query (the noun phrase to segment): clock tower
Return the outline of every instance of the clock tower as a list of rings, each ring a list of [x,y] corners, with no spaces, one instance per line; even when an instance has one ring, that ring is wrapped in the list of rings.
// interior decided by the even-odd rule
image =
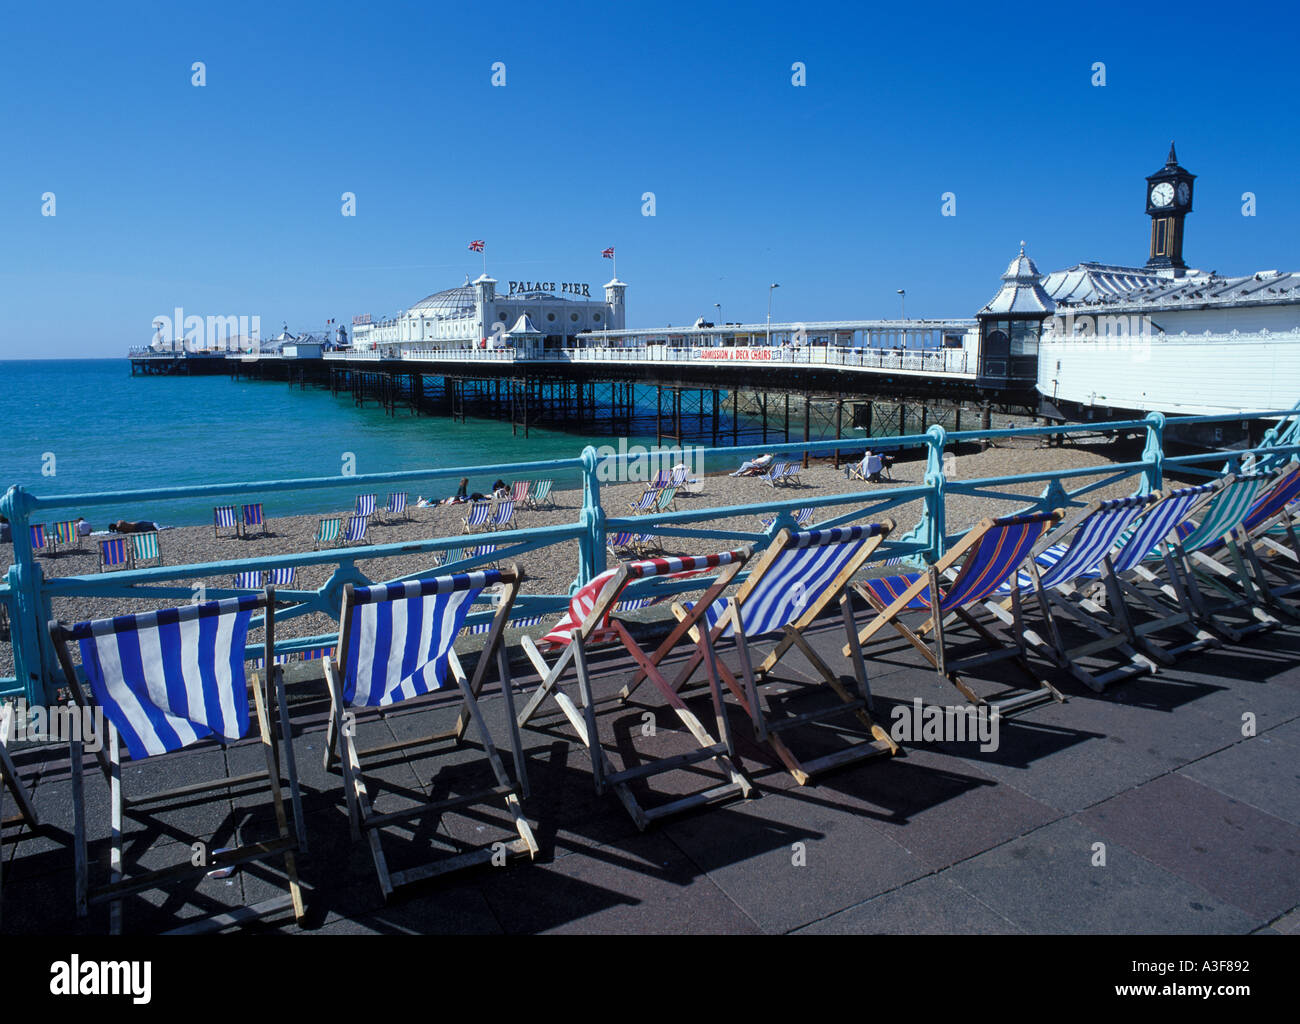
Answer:
[[[1170,269],[1178,276],[1187,268],[1182,256],[1185,215],[1191,211],[1193,181],[1196,177],[1178,164],[1173,142],[1165,166],[1147,178],[1146,212],[1152,219],[1150,254],[1146,266],[1155,270]]]

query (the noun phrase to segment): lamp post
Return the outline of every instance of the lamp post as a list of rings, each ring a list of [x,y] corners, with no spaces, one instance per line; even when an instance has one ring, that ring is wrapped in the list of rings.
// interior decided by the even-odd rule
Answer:
[[[721,320],[720,303],[714,302],[716,312],[715,317],[715,327],[719,329],[719,333],[714,337],[714,345],[720,344],[722,336],[721,331],[722,324]]]
[[[904,323],[902,334],[902,348],[906,352],[907,344],[907,340],[905,306],[905,289],[900,289],[896,289],[900,297],[900,317]]]
[[[780,286],[778,283],[772,283],[769,287],[769,295],[767,315],[766,342],[767,346],[771,347],[771,312],[773,291]]]

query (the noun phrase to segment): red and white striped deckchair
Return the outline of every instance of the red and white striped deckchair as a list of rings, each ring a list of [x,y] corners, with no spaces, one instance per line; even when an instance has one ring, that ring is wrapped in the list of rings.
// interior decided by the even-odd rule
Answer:
[[[554,665],[548,664],[530,637],[521,637],[521,644],[542,680],[518,716],[518,724],[524,726],[548,696],[552,697],[591,753],[594,779],[598,794],[611,787],[638,827],[644,830],[651,822],[689,809],[749,794],[752,785],[738,769],[732,736],[722,699],[712,640],[708,630],[698,631],[695,643],[702,655],[672,683],[661,673],[660,664],[692,630],[751,556],[752,544],[711,555],[658,558],[620,564],[595,577],[572,596],[568,609],[542,640],[552,650],[562,651]],[[700,747],[697,751],[646,760],[634,767],[616,770],[601,742],[587,658],[588,646],[601,643],[620,644],[638,666],[637,676],[647,676]],[[688,615],[676,625],[652,653],[647,655],[613,612],[625,587],[636,580],[688,578],[716,570],[718,574]],[[650,808],[642,807],[628,784],[711,760],[723,776],[721,783]],[[699,664],[703,663],[721,739],[712,736],[678,693]],[[560,682],[570,664],[574,666],[582,712],[562,688]]]

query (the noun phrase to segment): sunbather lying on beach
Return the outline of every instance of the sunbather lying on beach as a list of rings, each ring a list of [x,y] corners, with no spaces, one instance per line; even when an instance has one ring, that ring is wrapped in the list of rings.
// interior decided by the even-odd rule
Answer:
[[[120,520],[114,523],[109,524],[108,531],[123,534],[155,532],[161,528],[155,521],[132,521]]]
[[[761,475],[768,467],[774,459],[773,454],[766,454],[745,462],[738,470],[729,475],[733,477]]]

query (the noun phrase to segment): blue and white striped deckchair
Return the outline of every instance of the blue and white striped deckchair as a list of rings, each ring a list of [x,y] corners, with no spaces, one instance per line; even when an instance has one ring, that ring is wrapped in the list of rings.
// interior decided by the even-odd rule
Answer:
[[[839,765],[897,752],[897,745],[870,717],[871,696],[866,665],[858,645],[849,588],[852,579],[894,528],[894,522],[795,532],[784,528],[764,552],[734,597],[718,599],[703,612],[713,639],[735,639],[742,683],[723,661],[718,663],[720,677],[751,719],[759,740],[767,742],[801,786],[818,773]],[[799,648],[840,703],[774,721],[757,688],[793,646]],[[869,734],[839,750],[805,761],[795,755],[779,733],[783,730],[825,720],[851,712]],[[858,693],[854,696],[804,637],[804,631],[837,604],[848,642]],[[749,644],[763,637],[779,638],[775,647],[755,669]],[[689,602],[674,605],[674,612],[681,621],[695,606]]]
[[[249,731],[249,684],[244,667],[248,627],[254,611],[265,613],[264,657],[272,656],[274,607],[261,594],[241,597],[65,626],[55,621],[48,624],[60,666],[76,703],[88,708],[69,649],[69,640],[79,643],[82,670],[94,703],[107,721],[107,733],[96,755],[109,784],[113,826],[110,859],[112,873],[108,886],[92,892],[89,882],[81,736],[71,739],[76,847],[76,905],[79,916],[86,916],[92,903],[110,902],[110,930],[120,931],[122,897],[252,861],[284,860],[288,891],[285,895],[185,926],[185,931],[217,928],[291,909],[299,921],[304,913],[293,854],[303,848],[301,807],[292,750],[284,751],[296,831],[289,829],[281,788],[281,768],[263,687],[257,680],[251,683],[266,771],[218,779],[140,798],[152,805],[173,798],[192,800],[196,792],[229,791],[258,780],[268,783],[276,820],[276,838],[218,851],[209,850],[206,862],[196,867],[186,842],[183,861],[170,869],[123,875],[122,831],[123,796],[119,736],[134,761],[173,752],[210,737],[226,744],[240,740]],[[289,736],[282,681],[274,687],[282,727]]]
[[[218,528],[228,528],[233,531],[232,536],[238,536],[239,530],[239,523],[235,505],[214,507],[214,537],[218,537]]]
[[[39,554],[48,550],[49,543],[49,538],[45,524],[31,524],[30,529],[30,535],[31,547],[34,554]]]
[[[660,490],[669,485],[670,471],[661,469],[657,472],[653,481],[648,485],[649,489]]]
[[[234,575],[232,582],[232,589],[251,590],[262,590],[265,573],[261,570],[245,570]]]
[[[687,481],[688,471],[685,466],[672,468],[672,470],[665,486],[676,489],[684,487]]]
[[[701,619],[706,609],[720,596],[752,554],[752,544],[738,549],[709,555],[646,559],[620,564],[594,577],[571,596],[569,607],[543,639],[552,649],[562,649],[557,661],[549,666],[531,636],[520,636],[520,644],[542,679],[518,716],[518,725],[524,725],[548,697],[553,698],[590,753],[597,794],[611,787],[638,827],[643,830],[654,820],[697,807],[749,794],[751,785],[735,764],[734,744],[722,699],[712,640],[707,629],[696,635],[696,646],[703,652],[671,683],[664,676],[660,665]],[[616,770],[600,737],[586,653],[588,645],[603,642],[620,643],[640,668],[629,684],[633,689],[642,678],[649,678],[701,749],[658,758],[637,751],[640,764]],[[650,655],[643,651],[620,620],[611,615],[625,587],[633,581],[650,579],[677,580],[715,571],[719,574],[710,581],[701,581],[706,593]],[[642,807],[628,783],[642,781],[667,771],[687,769],[711,760],[722,777],[712,787],[678,796],[653,808]],[[677,693],[703,663],[721,736],[715,739]],[[582,711],[559,683],[571,664],[575,669]]]
[[[513,518],[515,504],[513,500],[506,498],[498,501],[492,518],[488,524],[488,528],[492,530],[504,529],[509,526]]]
[[[991,706],[1005,715],[1050,700],[1064,701],[1064,697],[1027,663],[1024,636],[1015,632],[1010,646],[975,618],[971,609],[997,594],[999,588],[1021,568],[1047,530],[1061,522],[1061,510],[982,520],[925,572],[870,579],[854,585],[854,589],[878,612],[874,618],[858,635],[859,644],[865,647],[887,626],[907,640],[934,667],[939,677],[952,683],[972,704]],[[1034,689],[990,700],[978,695],[962,677],[966,668],[1008,659],[1034,684]],[[959,659],[949,659],[945,639],[946,621],[955,614],[991,647],[985,653]],[[915,611],[927,612],[925,620],[914,629],[902,621],[902,614]],[[1013,614],[1021,622],[1019,590],[1012,590]],[[846,644],[844,654],[851,655],[851,648]],[[955,569],[952,580],[946,578]]]
[[[249,534],[249,528],[253,526],[260,526],[263,535],[267,532],[264,516],[263,507],[261,503],[242,504],[241,510],[242,532],[246,538]]]
[[[634,515],[647,513],[655,506],[661,490],[649,486],[635,501],[628,503],[627,507]]]
[[[384,899],[404,884],[491,860],[498,849],[531,857],[539,850],[519,803],[519,794],[528,795],[525,768],[514,710],[513,686],[501,639],[520,585],[516,568],[505,570],[482,570],[417,581],[362,587],[345,586],[340,619],[337,659],[327,657],[324,666],[332,710],[326,742],[325,766],[330,767],[336,746],[342,745],[340,762],[354,838],[367,837]],[[459,743],[465,724],[472,719],[497,782],[497,786],[384,814],[374,813],[361,769],[365,753],[357,749],[353,730],[344,726],[345,707],[384,708],[417,697],[435,695],[454,679],[461,708],[456,729],[433,739],[452,737]],[[381,829],[387,825],[501,798],[513,817],[518,838],[509,843],[497,843],[399,872],[390,872],[381,842]],[[502,587],[489,635],[471,680],[463,671],[452,647],[470,609],[486,587]],[[506,701],[516,773],[512,783],[477,704],[477,697],[494,661]],[[383,747],[384,757],[411,746],[429,744],[428,736]]]
[[[1289,599],[1300,590],[1300,580],[1294,571],[1300,562],[1300,539],[1297,535],[1295,517],[1296,503],[1300,501],[1300,463],[1293,462],[1280,468],[1282,475],[1265,493],[1258,497],[1240,526],[1229,540],[1250,570],[1252,585],[1271,609],[1294,619],[1300,612]],[[1192,556],[1205,570],[1213,572],[1221,582],[1236,584],[1235,574],[1222,563],[1222,555],[1217,557],[1208,550]]]
[[[489,521],[492,509],[491,501],[474,501],[463,519],[465,532],[469,533],[479,529],[486,528]]]
[[[369,521],[369,517],[362,515],[354,514],[349,516],[342,538],[343,545],[364,542],[366,535]]]
[[[386,518],[400,515],[405,520],[409,520],[410,516],[407,511],[408,492],[392,492],[388,494],[384,512]]]
[[[636,553],[636,535],[628,530],[611,535],[607,539],[607,547],[610,553],[617,559]]]
[[[336,543],[339,539],[342,527],[341,516],[320,518],[316,533],[313,538],[314,547],[318,550],[327,545]]]
[[[815,513],[815,509],[811,507],[796,509],[792,517],[796,526],[802,529],[811,526],[813,517]],[[770,530],[780,517],[774,516],[759,516],[760,522],[765,530]]]
[[[528,507],[534,510],[539,510],[545,507],[554,507],[554,500],[550,497],[554,481],[547,479],[543,479],[532,483],[527,499]]]
[[[794,461],[786,462],[782,478],[782,482],[801,486],[800,475],[802,466],[800,462]]]
[[[377,500],[377,496],[374,493],[357,495],[355,508],[353,514],[358,516],[369,517],[375,513]]]
[[[157,564],[161,565],[161,558],[158,533],[153,531],[131,534],[132,558],[133,567],[139,566],[143,562],[152,560]]]
[[[102,572],[106,569],[124,568],[130,565],[130,549],[125,536],[118,536],[99,540],[98,544],[99,552],[99,571]]]
[[[779,484],[784,484],[786,473],[786,462],[783,461],[779,462],[775,462],[762,474],[757,478],[761,481],[775,488]]]
[[[287,566],[268,570],[265,582],[274,587],[291,586],[295,583],[296,570],[296,566]]]

